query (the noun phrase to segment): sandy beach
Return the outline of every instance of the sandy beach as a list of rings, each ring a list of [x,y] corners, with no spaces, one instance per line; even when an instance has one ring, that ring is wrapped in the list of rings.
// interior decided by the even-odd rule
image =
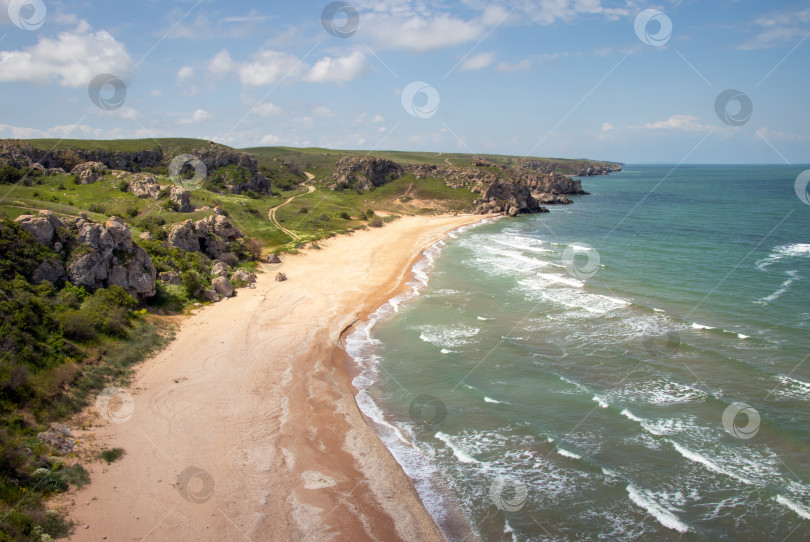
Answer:
[[[403,287],[422,250],[458,227],[482,220],[480,216],[442,217],[405,217],[383,227],[324,241],[321,249],[286,257],[281,266],[268,266],[253,289],[239,290],[237,297],[200,309],[181,323],[171,346],[139,367],[128,389],[134,402],[131,418],[123,423],[110,423],[92,411],[84,415],[92,425],[77,432],[79,456],[91,472],[92,484],[67,495],[64,504],[77,526],[71,540],[442,540],[442,535],[420,501],[410,481],[369,426],[355,404],[345,353],[337,345],[340,332],[355,320],[367,316]],[[126,455],[110,465],[93,458],[101,448],[123,447]],[[290,280],[274,283],[276,270],[284,271]]]

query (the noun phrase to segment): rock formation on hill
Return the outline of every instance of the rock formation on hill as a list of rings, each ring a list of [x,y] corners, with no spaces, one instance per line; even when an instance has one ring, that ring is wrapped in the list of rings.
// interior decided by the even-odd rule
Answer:
[[[173,226],[168,236],[169,245],[191,252],[201,252],[213,259],[220,259],[223,254],[234,252],[233,243],[245,235],[231,223],[229,219],[223,216],[209,216],[195,222],[189,220]]]
[[[15,220],[26,231],[30,233],[42,244],[47,246],[60,255],[61,259],[43,262],[34,274],[35,283],[44,280],[54,283],[67,278],[71,283],[93,290],[114,285],[121,286],[137,299],[144,299],[155,295],[156,271],[148,254],[132,240],[129,226],[120,218],[113,216],[103,224],[91,222],[84,215],[71,221],[64,222],[50,211],[40,211],[38,215],[22,215]]]
[[[341,190],[347,188],[353,188],[359,191],[367,191],[401,177],[405,169],[400,165],[390,160],[369,156],[345,156],[338,160],[332,177],[335,183],[331,186],[332,190]]]

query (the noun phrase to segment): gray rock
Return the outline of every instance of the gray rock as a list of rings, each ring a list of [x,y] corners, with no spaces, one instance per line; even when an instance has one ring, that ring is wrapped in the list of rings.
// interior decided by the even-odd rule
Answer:
[[[161,188],[154,176],[155,175],[141,173],[141,174],[132,175],[129,181],[129,191],[137,197],[147,199],[158,199]]]
[[[72,452],[75,445],[75,439],[71,438],[52,430],[48,430],[48,431],[37,433],[37,439],[42,442],[51,446],[59,453],[64,455]]]
[[[50,429],[64,436],[73,438],[74,436],[71,429],[65,425],[57,422],[50,423]]]
[[[277,282],[282,282],[288,280],[288,279],[285,273],[280,272],[276,275],[274,280]]]
[[[257,279],[255,274],[244,270],[238,270],[232,275],[231,280],[234,281],[239,281],[244,283],[248,285],[255,283]]]
[[[139,235],[139,239],[147,241],[151,241],[154,240],[154,237],[150,232],[146,231],[144,232],[143,232]]]
[[[53,212],[45,210],[40,210],[38,216],[30,215],[21,215],[14,220],[26,231],[35,237],[38,242],[49,247],[58,239],[58,228],[64,228],[64,224]]]
[[[159,275],[159,280],[165,284],[174,285],[178,285],[182,284],[182,280],[178,273],[171,271],[161,272]]]
[[[190,203],[190,191],[185,188],[177,186],[172,186],[169,195],[170,199],[177,207],[177,211],[183,213],[193,212],[194,208]]]
[[[266,261],[266,263],[271,264],[278,264],[282,263],[278,255],[274,253],[273,253],[269,255],[268,254]]]
[[[208,300],[214,302],[218,302],[220,299],[219,294],[213,289],[206,289],[203,293],[204,297]]]
[[[95,183],[108,172],[107,166],[102,163],[89,161],[78,165],[71,170],[71,174],[75,176],[79,185],[83,185]]]
[[[216,277],[212,282],[212,286],[216,292],[218,294],[223,297],[230,297],[234,294],[234,290],[227,278],[223,277]]]
[[[218,261],[213,264],[212,273],[213,275],[223,277],[227,277],[228,273],[228,265],[221,261]]]
[[[209,216],[196,222],[188,220],[173,227],[168,236],[169,244],[183,250],[201,252],[216,260],[230,251],[230,244],[244,236],[242,232],[231,223],[229,219],[223,216]]]
[[[34,283],[39,283],[46,281],[55,284],[66,277],[66,272],[63,265],[60,261],[55,260],[53,261],[45,261],[40,264],[31,276]]]

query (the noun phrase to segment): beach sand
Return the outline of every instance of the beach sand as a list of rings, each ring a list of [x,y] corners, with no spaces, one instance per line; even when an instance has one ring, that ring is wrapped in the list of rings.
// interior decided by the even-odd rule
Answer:
[[[405,217],[383,227],[321,242],[322,249],[287,257],[281,266],[267,266],[254,289],[238,290],[238,296],[198,310],[181,323],[175,339],[166,350],[138,367],[130,389],[135,411],[125,423],[111,423],[97,415],[95,409],[85,415],[92,426],[76,431],[78,455],[91,472],[92,484],[65,496],[63,505],[77,526],[70,540],[394,540],[442,540],[442,536],[407,477],[368,424],[356,406],[345,354],[337,345],[342,330],[358,318],[364,318],[403,288],[422,250],[458,227],[480,221],[481,216]],[[94,458],[102,448],[123,447],[126,455],[109,465]],[[277,269],[287,274],[288,282],[273,282]]]

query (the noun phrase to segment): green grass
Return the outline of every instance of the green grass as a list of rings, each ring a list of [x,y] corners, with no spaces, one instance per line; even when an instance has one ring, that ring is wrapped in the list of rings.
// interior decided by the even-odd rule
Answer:
[[[120,448],[112,448],[103,450],[99,455],[101,459],[105,461],[109,464],[121,458],[125,453],[124,449]]]
[[[207,148],[210,144],[207,140],[187,138],[160,138],[158,139],[136,139],[102,140],[56,139],[31,139],[25,140],[35,148],[42,150],[71,149],[88,150],[97,149],[109,151],[131,152],[161,148],[174,150],[180,152],[189,152],[194,149],[203,147]],[[221,144],[222,148],[229,148]]]

